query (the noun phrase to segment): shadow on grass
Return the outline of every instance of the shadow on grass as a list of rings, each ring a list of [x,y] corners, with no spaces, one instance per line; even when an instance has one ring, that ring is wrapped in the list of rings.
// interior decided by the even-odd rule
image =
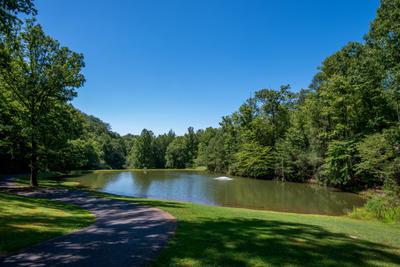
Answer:
[[[11,195],[2,193],[0,196],[1,203],[0,210],[0,254],[8,253],[27,246],[33,244],[43,241],[47,239],[65,234],[75,229],[87,226],[93,222],[94,218],[87,212],[82,213],[81,209],[69,204],[42,199]],[[47,209],[45,212],[43,209]]]
[[[224,218],[212,220],[200,217],[198,221],[179,221],[176,236],[157,261],[157,266],[281,266],[285,265],[306,266],[365,266],[400,265],[400,258],[398,249],[387,246],[352,238],[347,235],[329,232],[321,227],[305,224],[253,219],[228,219]]]

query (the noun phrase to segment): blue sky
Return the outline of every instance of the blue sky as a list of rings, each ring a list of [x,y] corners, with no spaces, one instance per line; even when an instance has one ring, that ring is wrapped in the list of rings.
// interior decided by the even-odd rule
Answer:
[[[121,134],[138,133],[144,128],[152,129],[157,135],[172,129],[182,135],[190,125],[197,129],[217,125],[221,117],[230,114],[255,91],[264,88],[277,88],[283,84],[291,84],[294,91],[308,86],[322,60],[350,41],[361,41],[375,15],[379,0],[281,0],[277,1],[269,0],[124,0],[67,0],[61,1],[37,0],[36,5],[39,11],[38,20],[48,34],[73,50],[84,54],[86,65],[84,71],[87,81],[83,88],[78,89],[79,96],[73,101],[74,105],[85,113],[94,115],[109,123],[113,130]]]

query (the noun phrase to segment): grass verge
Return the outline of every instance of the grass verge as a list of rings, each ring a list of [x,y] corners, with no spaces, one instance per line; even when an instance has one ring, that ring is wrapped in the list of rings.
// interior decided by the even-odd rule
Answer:
[[[91,213],[78,207],[60,202],[43,199],[19,196],[4,193],[0,193],[0,256],[34,244],[59,236],[64,235],[90,225],[95,219]]]

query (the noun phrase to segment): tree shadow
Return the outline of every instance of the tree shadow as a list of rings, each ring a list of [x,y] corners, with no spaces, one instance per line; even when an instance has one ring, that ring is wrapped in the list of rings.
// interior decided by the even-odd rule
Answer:
[[[179,221],[176,235],[170,245],[162,254],[157,262],[158,266],[281,266],[285,265],[306,266],[365,266],[400,265],[399,249],[358,239],[354,239],[344,234],[330,232],[321,227],[306,224],[252,219],[234,219],[218,218],[214,220],[200,217],[198,221]]]
[[[76,206],[60,202],[53,201],[45,199],[31,198],[2,193],[0,196],[3,204],[0,208],[0,252],[4,254],[50,238],[62,235],[75,229],[78,229],[89,225],[94,221],[93,217],[89,216],[86,212],[84,213]],[[22,209],[18,213],[8,207],[19,207],[15,209]],[[34,211],[39,208],[47,208],[47,214],[40,210]],[[34,212],[24,213],[27,210],[31,210]]]

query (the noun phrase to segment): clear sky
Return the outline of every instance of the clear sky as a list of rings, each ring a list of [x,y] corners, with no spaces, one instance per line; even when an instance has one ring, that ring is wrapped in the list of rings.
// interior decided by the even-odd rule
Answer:
[[[95,0],[37,0],[36,5],[39,11],[38,20],[48,34],[73,50],[84,54],[86,65],[84,71],[87,81],[84,87],[78,90],[79,95],[72,103],[85,113],[94,115],[109,123],[113,130],[121,134],[138,133],[144,128],[152,129],[157,135],[172,129],[179,134],[184,133],[189,125],[197,129],[217,125],[221,117],[232,113],[247,98],[255,91],[264,88],[277,88],[283,84],[290,84],[294,90],[308,86],[322,60],[350,41],[360,41],[367,31],[379,4],[378,0],[199,0]]]

